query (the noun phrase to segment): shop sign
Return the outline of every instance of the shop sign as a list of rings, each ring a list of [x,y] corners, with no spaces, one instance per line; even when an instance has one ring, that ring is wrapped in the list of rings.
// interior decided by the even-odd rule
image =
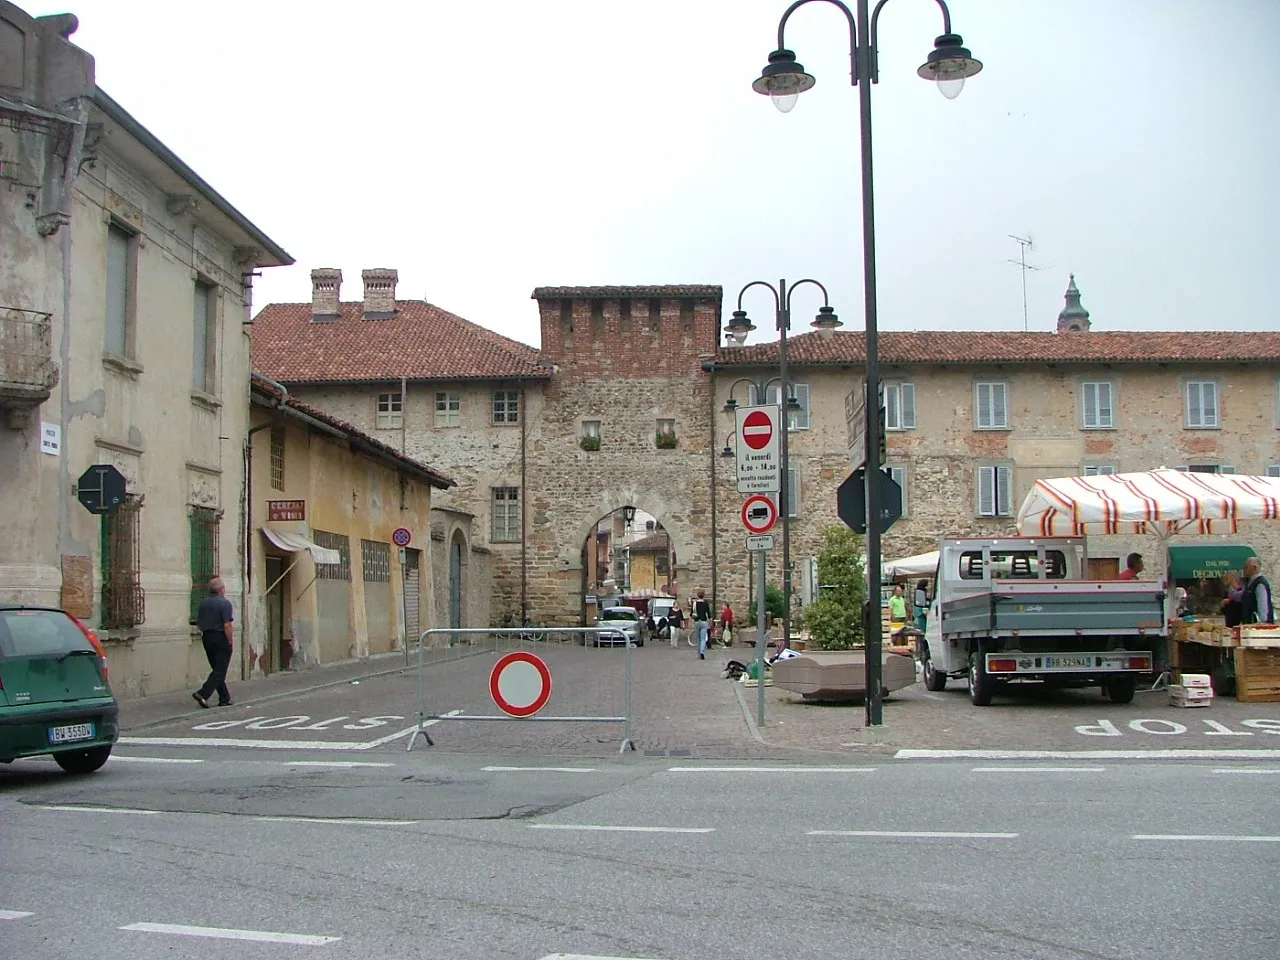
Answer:
[[[305,500],[273,500],[268,502],[268,522],[291,521],[302,521],[306,520]]]

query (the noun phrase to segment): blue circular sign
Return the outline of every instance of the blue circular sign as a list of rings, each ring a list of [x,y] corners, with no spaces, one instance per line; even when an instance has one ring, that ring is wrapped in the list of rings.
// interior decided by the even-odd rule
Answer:
[[[399,547],[407,547],[411,542],[412,536],[410,531],[406,528],[397,528],[393,533],[393,542]]]

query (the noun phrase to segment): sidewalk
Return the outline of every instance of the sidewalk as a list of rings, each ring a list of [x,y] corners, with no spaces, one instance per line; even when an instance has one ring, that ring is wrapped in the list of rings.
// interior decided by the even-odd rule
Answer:
[[[284,671],[245,681],[228,681],[234,703],[238,705],[261,703],[328,687],[348,684],[353,681],[400,672],[406,669],[404,651],[398,651],[361,660],[349,661],[297,671]],[[192,689],[120,701],[120,728],[122,732],[136,731],[192,716],[216,714],[219,708],[201,709],[192,698]]]

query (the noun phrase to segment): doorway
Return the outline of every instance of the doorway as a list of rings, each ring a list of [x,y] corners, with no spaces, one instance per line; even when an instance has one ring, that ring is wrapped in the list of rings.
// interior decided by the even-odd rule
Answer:
[[[1113,580],[1118,579],[1120,562],[1118,558],[1088,558],[1088,579],[1093,580]]]
[[[403,591],[404,611],[406,635],[405,641],[406,647],[416,642],[421,632],[420,621],[420,550],[407,548],[404,551],[403,578],[404,578]]]
[[[463,617],[463,559],[464,541],[460,532],[455,532],[449,547],[449,626],[453,629],[460,629],[464,628]]]
[[[267,637],[268,665],[264,672],[289,669],[292,651],[291,644],[286,642],[284,629],[285,613],[284,607],[287,584],[285,558],[268,554],[265,558],[266,578],[269,590],[265,598],[267,622]]]

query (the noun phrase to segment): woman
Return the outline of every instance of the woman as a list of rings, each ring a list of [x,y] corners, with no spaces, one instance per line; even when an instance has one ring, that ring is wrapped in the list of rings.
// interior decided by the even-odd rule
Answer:
[[[673,603],[667,618],[671,647],[678,647],[681,637],[684,618],[679,601],[677,600]]]

